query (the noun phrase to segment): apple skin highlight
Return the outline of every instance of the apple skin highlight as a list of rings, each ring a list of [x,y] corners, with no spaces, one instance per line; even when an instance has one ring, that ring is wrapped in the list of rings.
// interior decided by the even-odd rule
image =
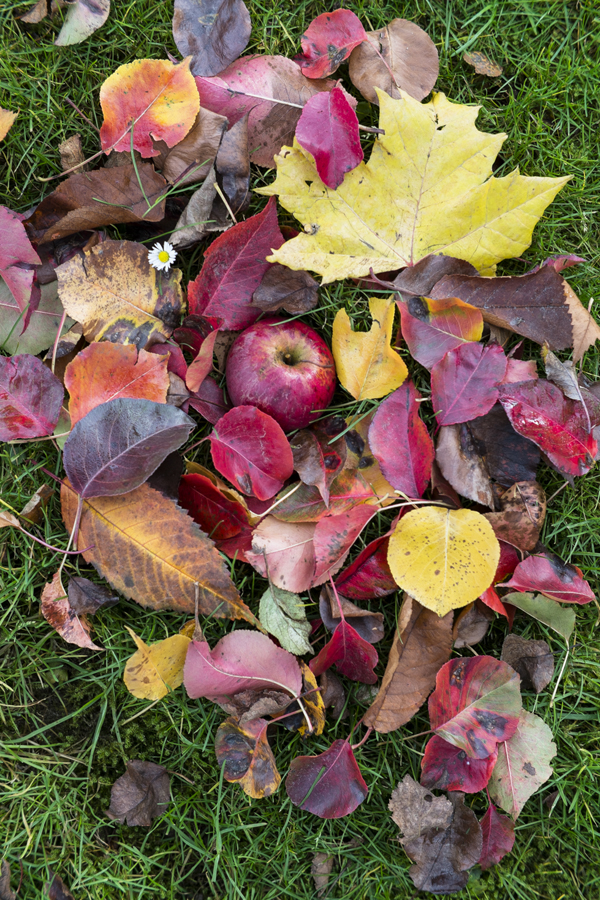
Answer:
[[[335,365],[330,349],[320,335],[311,327],[300,321],[287,322],[275,316],[268,316],[242,332],[232,346],[227,359],[226,372],[227,389],[233,405],[251,405],[272,416],[286,432],[305,427],[317,418],[320,410],[326,409],[332,401],[336,385]]]

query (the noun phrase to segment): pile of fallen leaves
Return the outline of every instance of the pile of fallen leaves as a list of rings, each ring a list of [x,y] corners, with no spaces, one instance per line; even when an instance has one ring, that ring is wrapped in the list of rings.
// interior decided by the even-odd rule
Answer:
[[[568,179],[491,173],[505,137],[476,130],[477,108],[454,103],[438,92],[423,104],[437,77],[437,50],[423,30],[402,19],[368,35],[356,16],[344,8],[313,20],[302,39],[301,57],[239,56],[250,38],[250,19],[242,1],[175,0],[174,35],[184,61],[144,59],[122,66],[101,85],[101,150],[83,161],[76,137],[61,146],[65,180],[26,216],[0,207],[0,339],[6,356],[0,357],[0,435],[4,441],[52,439],[62,451],[61,505],[71,554],[82,554],[115,591],[146,606],[196,615],[179,633],[149,647],[131,631],[138,649],[125,666],[124,684],[138,698],[157,700],[184,684],[189,696],[218,704],[228,714],[216,733],[216,757],[225,777],[256,799],[274,794],[282,781],[267,737],[278,722],[310,739],[326,729],[326,709],[345,717],[344,678],[379,687],[361,721],[367,731],[358,743],[337,739],[324,753],[296,757],[284,785],[293,804],[326,819],[350,815],[369,793],[353,752],[374,731],[385,733],[405,726],[428,699],[431,735],[423,756],[421,785],[406,775],[389,802],[417,888],[447,894],[465,887],[469,868],[494,866],[513,846],[515,821],[528,798],[549,778],[556,748],[548,725],[522,707],[520,688],[541,692],[554,676],[549,644],[508,634],[498,659],[471,651],[497,615],[512,625],[517,609],[550,627],[568,644],[576,620],[572,605],[595,599],[581,571],[538,543],[547,501],[535,475],[542,459],[571,482],[589,471],[598,455],[600,390],[574,369],[600,331],[560,273],[578,257],[552,258],[523,276],[495,277],[496,264],[527,249],[537,220]],[[222,380],[233,339],[268,313],[299,317],[317,308],[319,287],[307,270],[332,280],[352,279],[374,293],[369,332],[354,331],[348,311],[340,308],[333,323],[332,351],[339,386],[358,404],[349,419],[317,409],[308,426],[287,434],[275,418],[252,404],[231,405]],[[89,616],[119,600],[108,589],[77,576],[62,584],[63,563],[41,595],[41,613],[67,641],[95,650]],[[114,785],[109,817],[147,826],[169,803],[169,779],[163,767],[137,759]],[[143,243],[110,239],[103,228],[125,224],[148,241],[166,237],[181,255],[216,231],[199,273],[184,289],[181,270],[153,268]],[[231,580],[225,557],[253,567],[269,581],[257,609],[249,608]],[[400,588],[404,596],[384,674],[376,675],[384,615],[375,609]],[[329,76],[348,58],[350,81],[366,100],[380,106],[379,129],[359,125],[355,98]],[[185,460],[179,452],[198,423],[194,414],[209,422],[212,469]],[[278,170],[263,211],[243,219],[250,202],[250,164]],[[4,505],[0,526],[35,528],[51,490],[44,484],[20,517]],[[253,628],[235,628],[211,648],[202,636],[200,615],[242,619]],[[465,802],[465,795],[483,791],[492,799],[480,822]],[[545,377],[514,340],[514,334],[538,343]],[[422,396],[411,379],[412,359],[430,373],[430,394]],[[275,196],[303,227],[279,229]],[[368,524],[379,523],[378,536],[349,557]],[[313,589],[319,591],[319,617],[309,622],[305,610]],[[373,133],[370,159],[364,163],[360,133]],[[432,404],[433,434],[420,416],[421,404]],[[573,363],[561,362],[553,351],[573,348]],[[2,112],[0,128],[5,135],[15,115]]]

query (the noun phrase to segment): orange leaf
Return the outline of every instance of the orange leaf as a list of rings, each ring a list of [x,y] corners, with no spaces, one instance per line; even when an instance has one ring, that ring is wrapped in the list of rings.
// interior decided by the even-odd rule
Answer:
[[[79,548],[89,548],[83,555],[112,586],[124,596],[154,609],[169,609],[190,613],[194,611],[195,583],[199,588],[199,611],[205,615],[213,614],[220,617],[242,618],[254,625],[260,624],[242,601],[214,544],[178,505],[144,483],[128,494],[111,497],[99,497],[84,501],[78,540]],[[77,505],[77,496],[65,479],[61,492],[62,515],[66,528],[71,532]]]
[[[141,59],[121,66],[101,85],[100,98],[104,119],[100,133],[102,148],[108,155],[112,150],[127,151],[131,149],[131,129],[133,126],[133,147],[145,158],[159,155],[159,150],[154,147],[152,139],[165,142],[169,148],[179,143],[190,131],[200,107],[199,97],[194,78],[190,73],[190,57],[176,65],[166,60]]]
[[[110,342],[100,342],[92,344],[77,355],[68,365],[65,371],[65,384],[70,395],[69,409],[72,426],[94,408],[116,398],[131,398],[146,399],[165,404],[169,383],[167,368],[167,357],[139,350],[133,345],[114,344]]]

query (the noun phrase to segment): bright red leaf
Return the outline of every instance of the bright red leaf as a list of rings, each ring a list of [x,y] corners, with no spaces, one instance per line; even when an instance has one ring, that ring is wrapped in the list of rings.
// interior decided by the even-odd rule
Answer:
[[[342,513],[324,517],[317,523],[313,540],[315,556],[315,569],[313,581],[314,586],[321,584],[340,569],[353,544],[366,525],[377,513],[377,507],[362,504],[354,507]]]
[[[373,684],[378,680],[373,670],[378,662],[378,655],[373,645],[361,638],[355,629],[343,619],[335,630],[332,637],[322,649],[318,655],[311,660],[309,666],[314,675],[318,676],[335,664],[338,671],[353,681],[359,681],[366,684]]]
[[[521,701],[518,675],[510,666],[489,656],[478,656],[474,658],[453,658],[439,670],[436,680],[436,688],[428,700],[431,728],[447,741],[464,750],[470,758],[484,759],[494,751],[498,742],[505,741],[514,734],[518,726]]]
[[[0,440],[7,441],[40,437],[52,434],[60,415],[64,394],[63,385],[38,358],[27,354],[23,354],[12,357],[0,357]]]
[[[421,397],[411,380],[407,381],[380,404],[369,426],[368,441],[371,451],[378,462],[382,473],[391,485],[413,499],[421,497],[431,477],[431,472],[435,451],[432,439],[419,415],[419,401]]]
[[[331,819],[343,817],[353,812],[367,796],[368,790],[356,761],[349,742],[338,739],[324,752],[316,756],[298,756],[292,761],[286,781],[286,791],[292,802],[297,806],[322,818]]]
[[[479,862],[481,869],[485,871],[500,862],[503,857],[512,851],[515,839],[515,827],[513,821],[507,816],[500,815],[492,802],[480,822],[483,838],[482,852]]]
[[[450,790],[461,791],[467,793],[475,793],[485,788],[489,780],[497,758],[497,747],[488,757],[481,759],[468,758],[466,752],[435,734],[427,743],[421,765],[422,770],[421,784],[429,789]]]
[[[230,557],[245,560],[244,552],[251,547],[252,526],[250,526],[248,512],[240,502],[231,497],[226,496],[204,475],[197,473],[183,475],[179,487],[179,501],[203,531],[211,537],[218,549]]]
[[[274,496],[293,472],[293,457],[289,443],[282,429],[272,417],[251,406],[238,406],[220,418],[210,436],[212,458],[216,469],[243,493],[256,496],[259,500],[266,500]]]
[[[581,605],[586,604],[594,600],[595,596],[587,581],[583,579],[583,573],[578,567],[564,562],[555,554],[547,550],[530,556],[517,565],[511,579],[504,585],[520,592],[539,592],[550,598],[560,602],[573,603]]]
[[[440,361],[448,351],[458,348],[467,342],[479,341],[482,335],[483,325],[483,318],[480,310],[455,298],[439,300],[433,300],[426,297],[409,297],[406,302],[398,302],[401,318],[401,332],[413,358],[430,370]]]
[[[326,186],[334,190],[342,184],[345,174],[355,168],[362,161],[364,156],[361,144],[358,119],[343,90],[336,86],[331,92],[322,92],[313,96],[304,107],[296,128],[296,138],[299,144],[314,157],[318,175]]]
[[[392,576],[387,559],[389,536],[385,535],[377,538],[366,546],[349,566],[336,577],[335,584],[340,594],[352,600],[364,600],[386,596],[397,591],[398,587]]]
[[[432,402],[438,425],[458,424],[488,413],[499,398],[498,386],[506,373],[507,360],[503,350],[500,346],[493,344],[485,346],[476,342],[469,342],[447,352],[441,361],[432,367],[431,377]]]
[[[544,379],[516,384],[505,384],[500,387],[500,401],[506,412],[514,429],[520,434],[537,444],[557,469],[566,476],[584,475],[593,465],[599,447],[589,431],[584,405],[579,401],[569,399],[555,386]]]
[[[295,59],[302,69],[304,75],[312,79],[323,78],[335,72],[341,63],[349,56],[353,49],[368,38],[359,18],[351,11],[343,8],[316,17],[310,24],[301,39],[303,54]]]
[[[285,242],[278,225],[276,201],[273,196],[261,212],[239,223],[219,236],[205,251],[203,266],[198,276],[188,285],[188,298],[190,313],[222,318],[222,328],[226,330],[242,330],[253,324],[261,314],[261,310],[250,305],[254,291],[258,288],[269,265],[265,258]]]
[[[205,697],[214,702],[219,702],[220,698],[227,697],[246,690],[258,691],[264,689],[287,691],[296,698],[302,690],[302,680],[300,668],[294,656],[274,643],[270,638],[259,632],[239,629],[222,637],[211,651],[206,641],[192,641],[189,646],[184,667],[184,684],[189,696],[193,698]]]

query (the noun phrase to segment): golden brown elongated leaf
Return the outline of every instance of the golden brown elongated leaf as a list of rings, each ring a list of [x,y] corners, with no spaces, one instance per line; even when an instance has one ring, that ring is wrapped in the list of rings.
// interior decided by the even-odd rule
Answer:
[[[159,700],[183,683],[183,668],[190,640],[186,635],[179,633],[149,646],[127,626],[126,627],[138,649],[128,660],[125,667],[123,680],[128,690],[138,699]]]
[[[178,505],[144,483],[130,493],[114,497],[100,497],[84,502],[78,541],[79,548],[91,547],[83,555],[114,588],[126,597],[155,609],[170,609],[190,613],[194,611],[195,583],[199,584],[199,609],[202,614],[244,619],[254,625],[259,624],[252,613],[241,600],[213,543]],[[77,497],[66,481],[61,490],[62,515],[67,529],[71,531],[77,506]]]
[[[13,124],[18,114],[2,108],[0,106],[0,142],[5,138]]]
[[[399,355],[390,345],[392,334],[395,306],[393,296],[388,299],[377,297],[369,300],[369,306],[373,321],[370,331],[365,333],[352,331],[350,320],[345,309],[339,309],[333,324],[332,349],[338,377],[341,383],[356,400],[375,399],[382,397],[398,388],[404,381],[408,373],[407,367]]]
[[[267,261],[321,273],[324,282],[385,271],[412,265],[429,254],[441,254],[467,260],[484,275],[493,275],[495,265],[503,259],[518,256],[530,245],[534,225],[570,176],[560,178],[520,176],[518,169],[500,178],[492,177],[492,164],[507,136],[483,133],[474,126],[479,108],[450,102],[441,92],[425,105],[404,93],[395,100],[379,90],[380,124],[386,135],[376,137],[370,160],[349,171],[336,191],[328,189],[319,177],[313,160],[308,159],[297,142],[277,155],[277,180],[257,192],[267,195],[278,194],[282,205],[302,223],[306,230],[280,247]]]
[[[134,343],[140,350],[145,347],[151,337],[168,337],[179,321],[183,300],[181,285],[181,271],[176,268],[165,274],[153,268],[148,261],[148,249],[136,242],[108,240],[61,265],[56,268],[60,297],[67,313],[83,325],[85,338],[89,341],[109,340],[115,343]]]
[[[453,613],[449,612],[442,618],[425,608],[410,596],[406,596],[399,614],[398,623],[383,679],[378,694],[363,718],[363,723],[381,733],[387,733],[400,727],[411,719],[425,701],[428,695],[435,686],[437,672],[450,657],[452,650],[452,629]]]
[[[399,522],[390,538],[388,560],[392,574],[399,586],[426,607],[443,616],[451,610],[465,606],[476,599],[492,584],[500,554],[500,546],[489,523],[481,514],[465,509],[451,510],[428,506],[407,513]]]

